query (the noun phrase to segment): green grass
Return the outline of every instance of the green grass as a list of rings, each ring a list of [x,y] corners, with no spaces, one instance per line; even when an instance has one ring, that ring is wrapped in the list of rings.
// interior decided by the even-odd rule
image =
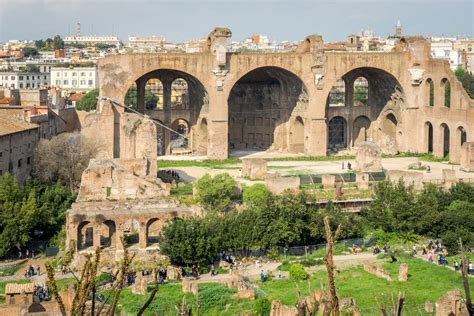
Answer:
[[[15,274],[16,272],[24,267],[24,264],[20,264],[6,269],[0,270],[0,276],[10,276]]]
[[[350,160],[355,159],[355,156],[351,155],[347,155],[339,156],[335,155],[331,155],[329,156],[312,156],[290,157],[282,157],[265,159],[265,160],[270,161],[331,161]]]
[[[361,266],[342,271],[337,275],[336,282],[339,297],[353,297],[364,315],[380,315],[380,311],[376,310],[377,304],[375,299],[381,302],[389,300],[392,293],[396,296],[400,290],[405,294],[407,308],[404,314],[409,315],[416,315],[417,305],[423,310],[422,306],[426,300],[434,302],[448,291],[457,288],[463,289],[462,280],[460,274],[439,266],[417,259],[407,258],[393,264],[388,263],[384,264],[384,269],[390,273],[394,281],[390,282],[365,272]],[[273,280],[265,283],[261,286],[262,290],[269,295],[271,299],[276,299],[289,306],[294,306],[297,299],[295,284],[292,280]],[[309,295],[309,284],[312,291],[320,289],[320,280],[327,287],[327,276],[325,270],[315,272],[309,283],[303,280],[299,285],[302,295]],[[400,262],[407,262],[409,277],[408,282],[399,282],[397,279]],[[353,272],[360,272],[363,277],[356,278],[352,277]],[[474,296],[474,285],[471,285],[471,291]]]
[[[170,194],[173,196],[193,195],[193,184],[191,183],[187,183],[189,184],[182,184],[172,188]]]
[[[200,315],[233,315],[238,314],[242,311],[248,311],[253,309],[254,301],[233,298],[232,295],[237,291],[234,289],[229,289],[226,285],[213,283],[205,283],[199,285],[199,293]],[[175,306],[180,306],[185,296],[187,304],[192,306],[194,311],[196,299],[192,293],[183,294],[181,283],[175,282],[159,286],[159,289],[154,299],[146,311],[144,315],[178,315]],[[145,295],[132,294],[131,288],[127,288],[122,291],[119,302],[118,308],[130,314],[136,314],[148,298],[149,294]],[[148,286],[148,294],[152,291],[154,285]]]
[[[449,156],[441,157],[442,158],[436,157],[431,153],[419,153],[405,152],[401,152],[403,153],[393,154],[395,155],[389,154],[384,154],[383,153],[382,158],[398,158],[415,157],[422,161],[435,162],[445,162],[449,161]]]
[[[222,169],[226,165],[239,164],[242,162],[240,159],[232,158],[231,159],[219,160],[160,160],[157,162],[158,168],[163,169],[182,167],[199,167],[218,168]],[[236,167],[234,166],[227,166],[230,167]]]

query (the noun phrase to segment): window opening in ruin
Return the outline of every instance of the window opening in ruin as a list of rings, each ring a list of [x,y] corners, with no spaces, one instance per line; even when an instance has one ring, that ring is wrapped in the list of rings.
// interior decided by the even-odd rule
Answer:
[[[347,147],[346,138],[346,126],[347,128],[346,120],[342,117],[337,116],[331,119],[329,123],[329,145],[331,150],[337,151]]]
[[[354,82],[353,101],[353,105],[356,106],[363,106],[368,105],[369,92],[368,83],[367,79],[363,77],[358,77]]]

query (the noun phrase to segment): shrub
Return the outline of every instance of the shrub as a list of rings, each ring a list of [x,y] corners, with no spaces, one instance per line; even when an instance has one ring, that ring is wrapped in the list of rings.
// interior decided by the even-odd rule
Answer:
[[[263,206],[268,203],[268,199],[271,195],[270,191],[267,188],[264,184],[259,183],[251,186],[243,190],[243,201],[251,206]]]
[[[226,285],[220,284],[202,284],[199,288],[199,301],[201,306],[203,310],[210,309],[214,308],[218,306],[224,306],[229,300],[232,294],[236,293],[236,291],[227,287]]]
[[[261,297],[255,301],[255,313],[260,316],[266,316],[270,315],[271,309],[271,302],[265,297]]]
[[[296,263],[291,265],[289,270],[290,278],[297,281],[305,280],[308,278],[308,274],[305,270],[303,265],[300,263]]]

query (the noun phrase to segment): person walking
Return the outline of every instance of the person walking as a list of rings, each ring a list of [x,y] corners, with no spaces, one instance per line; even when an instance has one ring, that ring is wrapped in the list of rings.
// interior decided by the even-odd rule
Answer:
[[[265,274],[263,270],[261,270],[260,275],[261,284],[262,283],[266,282],[265,281]]]

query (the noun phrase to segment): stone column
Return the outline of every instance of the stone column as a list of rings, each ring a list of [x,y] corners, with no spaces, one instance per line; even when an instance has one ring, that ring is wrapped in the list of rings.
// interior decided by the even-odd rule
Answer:
[[[309,143],[306,149],[306,154],[313,156],[326,156],[327,152],[327,126],[325,118],[313,118],[309,123]]]
[[[444,134],[443,130],[440,126],[434,125],[433,126],[433,155],[436,157],[443,157],[444,138]]]
[[[171,127],[171,95],[172,79],[168,78],[162,78],[163,92],[163,103],[164,119],[164,123],[166,126]],[[171,143],[170,145],[171,137],[171,132],[167,129],[163,129],[164,139],[163,139],[165,147],[165,154],[170,156],[171,152]]]
[[[136,81],[137,89],[137,111],[141,113],[144,113],[145,111],[145,91],[146,83],[145,79],[141,78],[143,79],[139,79]]]
[[[209,91],[209,113],[210,119],[207,120],[208,125],[208,129],[207,133],[208,137],[207,147],[207,155],[209,159],[226,159],[228,155],[228,103],[223,91],[217,91]]]
[[[347,106],[352,107],[353,105],[354,87],[354,84],[355,78],[345,78],[347,79],[343,79],[345,83],[345,106]]]
[[[101,237],[100,230],[100,225],[101,224],[97,223],[93,226],[93,248],[96,249],[99,247],[100,249],[100,235]]]
[[[146,223],[144,222],[140,222],[139,237],[139,249],[146,249],[147,245],[147,230]]]
[[[122,225],[122,223],[116,223],[116,227],[115,240],[116,250],[124,250],[122,242],[122,240],[124,237],[124,233]]]

